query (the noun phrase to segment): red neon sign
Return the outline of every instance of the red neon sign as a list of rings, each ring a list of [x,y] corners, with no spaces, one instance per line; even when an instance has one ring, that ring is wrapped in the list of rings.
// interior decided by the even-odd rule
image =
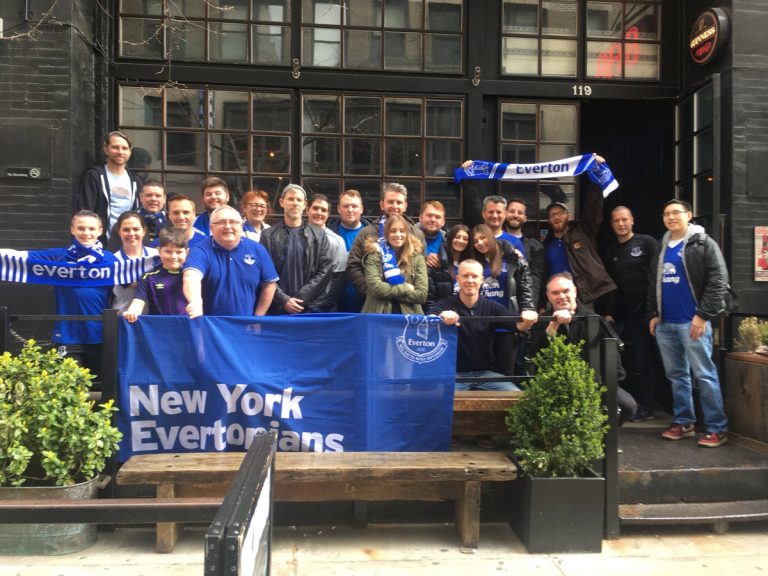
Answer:
[[[601,78],[608,78],[621,77],[622,67],[622,42],[614,42],[607,50],[598,54],[596,65],[596,77]],[[626,64],[628,67],[637,65],[639,58],[639,45],[635,43],[623,46],[626,53]],[[631,41],[639,39],[639,30],[636,25],[626,31],[625,39]]]

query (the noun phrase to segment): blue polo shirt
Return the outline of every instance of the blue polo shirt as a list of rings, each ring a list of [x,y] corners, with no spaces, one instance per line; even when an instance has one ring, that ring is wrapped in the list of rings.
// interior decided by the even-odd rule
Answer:
[[[521,254],[525,257],[526,256],[524,247],[521,240],[517,237],[503,230],[496,238],[498,240],[504,240],[510,243],[515,249],[519,250]]]
[[[224,249],[211,239],[192,248],[184,266],[184,270],[195,269],[203,275],[202,283],[203,310],[205,315],[224,316],[253,316],[262,283],[278,282],[279,277],[265,248],[259,243],[244,236],[233,250]]]
[[[192,226],[207,236],[210,236],[210,216],[209,212],[205,211],[197,216]]]

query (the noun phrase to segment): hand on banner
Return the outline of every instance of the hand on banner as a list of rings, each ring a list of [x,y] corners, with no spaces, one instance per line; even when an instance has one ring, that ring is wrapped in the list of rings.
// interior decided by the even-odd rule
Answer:
[[[449,326],[452,325],[460,326],[460,317],[455,311],[447,310],[449,311],[444,311],[440,313],[440,317],[444,324]]]
[[[538,315],[536,311],[532,310],[526,310],[521,312],[522,320],[516,324],[518,331],[526,331],[530,329],[538,320]]]
[[[188,303],[188,305],[184,308],[190,318],[193,319],[198,317],[203,316],[203,304],[202,299],[200,299]]]

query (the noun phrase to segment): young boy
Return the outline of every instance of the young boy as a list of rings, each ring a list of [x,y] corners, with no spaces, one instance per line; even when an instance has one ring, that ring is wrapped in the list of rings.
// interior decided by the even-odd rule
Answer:
[[[159,255],[161,262],[161,267],[144,275],[138,284],[135,297],[123,315],[128,322],[135,322],[143,312],[146,304],[148,314],[159,315],[186,315],[187,302],[182,290],[182,276],[181,271],[189,252],[187,241],[183,232],[175,231],[171,233],[159,235]]]

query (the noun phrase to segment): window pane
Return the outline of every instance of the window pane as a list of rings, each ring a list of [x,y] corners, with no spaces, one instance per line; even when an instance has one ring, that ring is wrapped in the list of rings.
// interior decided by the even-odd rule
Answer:
[[[625,38],[629,39],[656,40],[660,40],[659,29],[660,15],[661,7],[657,5],[639,4],[629,3],[625,5]]]
[[[538,8],[539,0],[504,0],[502,9],[503,11],[503,33],[528,34],[537,34],[539,29],[538,22]]]
[[[537,202],[538,194],[538,184],[534,182],[517,181],[513,182],[507,181],[500,181],[500,193],[508,200],[514,198],[522,200],[526,207],[527,216],[529,221],[540,219]],[[546,213],[543,218],[546,219]]]
[[[386,32],[384,40],[385,42],[384,55],[385,53],[384,68],[387,70],[421,70],[421,33]]]
[[[384,28],[422,29],[422,0],[384,0]]]
[[[244,24],[217,22],[209,22],[209,57],[211,61],[240,62],[247,62],[248,25]]]
[[[269,136],[255,135],[253,138],[253,172],[281,173],[290,173],[290,142],[291,140],[289,136]]]
[[[208,7],[209,17],[219,19],[229,19],[244,20],[248,18],[248,8],[249,0],[206,0]]]
[[[697,177],[694,181],[694,192],[695,198],[694,203],[696,216],[706,213],[711,213],[713,201],[713,179],[711,173]]]
[[[660,45],[656,44],[645,44],[625,43],[625,78],[632,78],[654,80],[659,79],[659,65]]]
[[[575,142],[577,138],[577,114],[575,106],[567,105],[542,105],[540,110],[541,118],[541,140],[544,142]]]
[[[555,0],[557,1],[544,0],[542,3],[542,33],[546,35],[565,36],[577,36],[578,15],[576,0]]]
[[[710,126],[713,124],[713,88],[711,83],[696,92],[694,96],[695,118],[695,124],[694,129],[698,131]]]
[[[525,38],[519,38],[507,37],[502,39],[502,74],[513,75],[538,75],[538,39],[534,38],[529,39]]]
[[[183,20],[170,20],[167,28],[168,46],[169,57],[180,60],[191,61],[205,61],[205,36],[206,24],[203,22],[199,22]]]
[[[539,201],[541,210],[545,210],[548,205],[552,202],[561,202],[567,205],[572,216],[575,215],[575,185],[571,184],[563,184],[556,182],[552,183],[543,183],[540,188],[541,193]]]
[[[542,76],[564,76],[575,77],[577,70],[577,44],[576,40],[564,40],[542,39]]]
[[[686,140],[679,143],[676,147],[676,180],[682,180],[690,178],[693,173],[693,140]]]
[[[340,170],[339,161],[339,140],[336,138],[324,138],[312,136],[303,138],[302,167],[302,172],[306,173],[321,174],[338,174]]]
[[[253,95],[253,130],[275,131],[290,132],[291,128],[291,97],[287,94],[276,94],[262,93]]]
[[[345,133],[350,134],[373,135],[381,134],[381,99],[368,97],[346,97],[344,100],[345,112]]]
[[[142,15],[162,15],[162,0],[121,0],[120,7],[121,12],[126,13]]]
[[[421,125],[422,121],[422,101],[419,99],[389,98],[386,101],[386,135],[407,135],[420,136],[422,133]]]
[[[426,143],[426,155],[427,159],[426,176],[443,177],[451,177],[455,168],[459,167],[463,159],[461,155],[461,141],[435,140],[428,140]]]
[[[606,78],[621,78],[622,50],[622,45],[618,42],[587,42],[587,74],[589,77]]]
[[[460,32],[462,28],[462,0],[427,0],[426,15],[426,29],[434,30]]]
[[[694,203],[693,192],[693,180],[687,180],[676,185],[676,198],[684,200],[694,207],[696,211],[696,207]]]
[[[587,2],[587,34],[589,37],[602,38],[622,38],[622,7],[621,3]]]
[[[302,185],[309,195],[318,194],[323,194],[332,199],[337,197],[340,192],[340,183],[338,179],[306,178],[302,180]]]
[[[171,173],[165,172],[165,186],[167,195],[176,194],[186,195],[194,201],[196,205],[196,212],[200,213],[204,210],[200,196],[200,183],[204,176],[203,174],[185,174]]]
[[[166,134],[166,168],[174,169],[197,170],[202,171],[205,166],[206,151],[205,144],[205,134],[201,132],[174,132],[168,131]]]
[[[537,109],[535,104],[502,103],[501,120],[502,118],[502,139],[507,140],[536,140],[536,119]]]
[[[576,149],[575,145],[569,145],[565,144],[555,145],[549,144],[551,145],[540,145],[538,162],[544,162],[572,157],[576,155]]]
[[[693,105],[694,99],[690,97],[682,101],[676,108],[676,141],[690,136],[693,131],[694,122]]]
[[[339,117],[340,113],[340,96],[334,96],[306,95],[302,98],[304,103],[303,110],[303,132],[309,132],[340,133]]]
[[[270,212],[273,214],[280,211],[278,200],[279,194],[287,183],[288,179],[282,176],[263,176],[259,175],[252,178],[251,181],[251,187],[263,190],[270,196]]]
[[[341,25],[342,21],[341,18],[343,6],[343,2],[336,0],[303,0],[302,5],[302,23],[310,23],[332,25]]]
[[[149,89],[138,87],[120,87],[120,94],[121,99],[120,103],[119,120],[120,125],[135,126],[160,126],[162,122],[162,92],[158,89]]]
[[[694,137],[694,142],[695,158],[694,169],[697,174],[705,171],[712,170],[713,164],[713,134],[711,130],[707,130]]]
[[[244,92],[222,91],[209,91],[210,105],[213,111],[209,118],[209,127],[216,128],[243,130],[248,130],[248,93]]]
[[[248,172],[248,142],[249,138],[247,135],[219,134],[210,134],[210,158],[209,169],[217,171]]]
[[[125,129],[125,134],[131,139],[133,146],[131,157],[128,163],[128,167],[139,172],[146,169],[157,170],[162,170],[162,155],[161,132],[158,130],[131,130]]]
[[[252,60],[254,64],[271,65],[290,65],[291,27],[281,26],[258,25],[253,27],[253,41]]]
[[[422,176],[423,172],[422,165],[422,140],[403,140],[387,140],[385,144],[385,153],[386,161],[385,176]]]
[[[358,175],[381,175],[381,139],[346,138],[345,141],[345,154],[344,173]]]
[[[382,13],[381,2],[378,0],[355,0],[346,3],[347,13],[347,24],[353,26],[380,27],[382,20]]]
[[[345,30],[344,59],[344,68],[367,69],[381,69],[382,65],[381,58],[381,32],[377,31],[355,30]]]
[[[141,18],[121,18],[120,55],[141,58],[162,58],[163,27],[161,21]]]
[[[290,12],[291,0],[253,0],[252,8],[253,10],[253,19],[256,20],[274,22],[290,22]]]
[[[204,121],[206,117],[205,94],[205,90],[183,89],[166,89],[166,99],[167,103],[166,120],[166,125],[172,127],[183,127],[200,128],[204,127]]]
[[[364,210],[364,214],[375,215],[380,213],[379,203],[381,187],[380,180],[362,179],[354,179],[348,178],[344,180],[344,190],[352,189],[357,190],[362,195]]]
[[[461,103],[456,101],[436,100],[427,100],[426,107],[426,136],[462,137],[462,129]]]
[[[310,66],[329,67],[338,67],[340,64],[340,48],[341,30],[331,29],[306,28],[303,31],[303,62]]]
[[[459,73],[462,71],[462,37],[457,35],[447,35],[425,34],[425,61],[424,70],[428,72]]]
[[[460,219],[460,209],[459,196],[456,189],[456,184],[451,181],[427,181],[425,184],[425,201],[440,201],[444,206],[446,210],[446,217],[452,219]],[[416,212],[409,205],[409,212],[415,214]]]
[[[206,3],[204,0],[194,0],[190,1],[185,1],[181,2],[177,1],[167,1],[166,3],[169,14],[172,18],[179,18],[183,19],[188,18],[204,18]]]
[[[533,144],[509,144],[503,143],[501,146],[501,161],[505,163],[536,163],[536,146]]]

